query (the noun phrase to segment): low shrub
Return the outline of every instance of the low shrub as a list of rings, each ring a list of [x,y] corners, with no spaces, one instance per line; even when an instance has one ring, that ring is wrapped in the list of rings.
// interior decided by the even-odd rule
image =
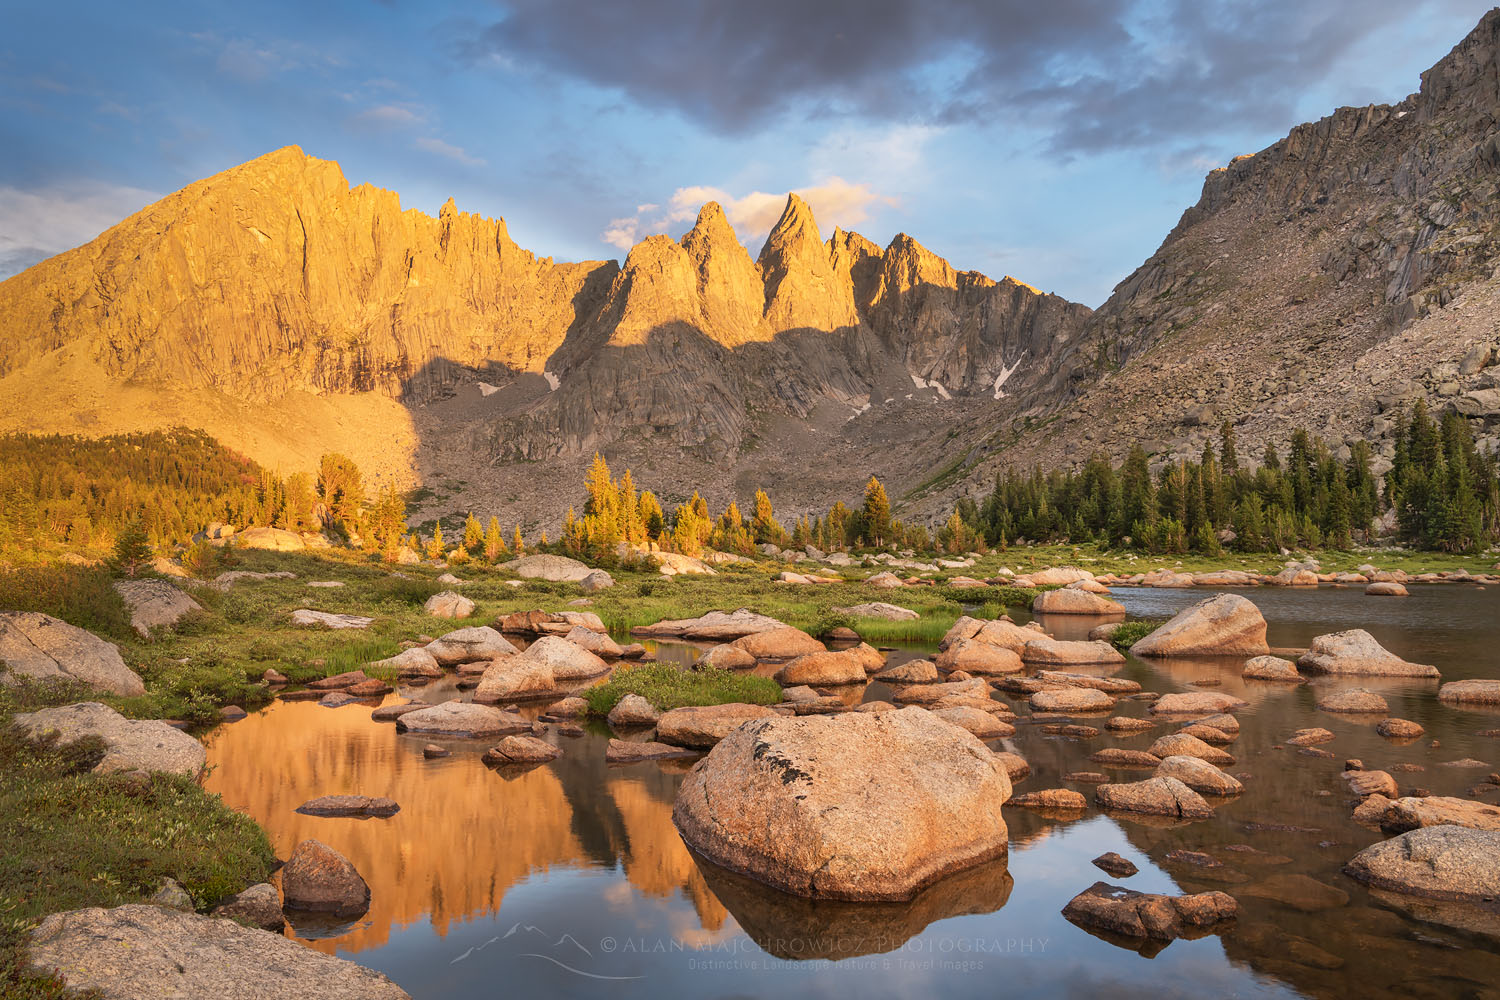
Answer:
[[[606,716],[625,694],[638,694],[662,712],[679,707],[742,703],[769,705],[781,701],[781,687],[774,679],[720,669],[686,670],[669,663],[648,663],[632,667],[619,667],[607,682],[582,692],[592,716]]]

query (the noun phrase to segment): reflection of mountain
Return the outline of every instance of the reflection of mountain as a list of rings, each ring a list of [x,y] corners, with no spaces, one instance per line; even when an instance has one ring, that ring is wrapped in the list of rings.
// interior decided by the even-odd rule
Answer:
[[[347,935],[310,943],[320,950],[357,952],[385,944],[392,929],[426,918],[443,935],[452,921],[496,912],[512,884],[555,866],[571,868],[621,864],[630,883],[643,894],[666,897],[680,890],[700,916],[701,927],[683,928],[686,937],[722,927],[725,917],[670,823],[670,806],[679,778],[650,766],[610,771],[604,766],[602,736],[564,741],[565,755],[553,764],[507,779],[480,764],[479,755],[487,744],[479,740],[444,760],[424,761],[421,739],[398,736],[388,724],[375,725],[360,707],[330,710],[313,703],[281,703],[213,733],[209,741],[210,763],[216,765],[205,784],[229,805],[247,812],[265,827],[279,856],[285,857],[299,841],[314,836],[348,856],[372,888],[371,910]],[[397,800],[402,810],[390,819],[365,820],[303,816],[293,810],[311,797],[337,793],[384,795]]]
[[[1007,903],[1014,883],[1004,858],[957,873],[929,887],[910,901],[899,903],[849,902],[811,899],[783,893],[699,858],[698,862],[709,887],[754,942],[774,957],[793,960],[843,959],[895,950],[936,921],[962,915],[994,913]]]

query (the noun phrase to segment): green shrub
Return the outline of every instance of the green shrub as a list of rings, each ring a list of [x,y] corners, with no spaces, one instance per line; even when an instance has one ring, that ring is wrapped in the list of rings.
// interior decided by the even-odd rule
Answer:
[[[1110,636],[1110,642],[1118,649],[1125,650],[1164,624],[1164,620],[1143,620],[1124,621]]]
[[[582,692],[592,716],[606,716],[625,694],[638,694],[662,712],[679,707],[740,703],[768,705],[781,701],[781,686],[771,678],[719,669],[686,670],[669,663],[648,663],[632,667],[619,667],[607,682]]]
[[[51,565],[0,571],[0,609],[11,611],[33,611],[47,614],[100,635],[121,638],[133,638],[128,611],[114,587],[112,575],[103,567]]]

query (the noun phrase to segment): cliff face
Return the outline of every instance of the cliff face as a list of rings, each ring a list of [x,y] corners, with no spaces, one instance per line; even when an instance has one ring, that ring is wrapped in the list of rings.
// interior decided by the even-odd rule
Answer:
[[[686,452],[728,483],[748,446],[809,430],[831,447],[880,455],[884,425],[932,415],[968,403],[989,405],[1018,386],[1039,386],[1052,377],[1049,355],[1078,338],[1090,310],[1013,281],[959,272],[903,234],[883,250],[857,234],[836,231],[825,242],[808,207],[793,194],[756,260],[740,244],[718,204],[707,204],[682,240],[654,235],[632,249],[624,262],[555,263],[518,248],[501,222],[459,212],[450,201],[435,218],[401,207],[397,195],[365,185],[350,189],[337,165],[288,147],[184,188],[80,247],[0,284],[0,388],[17,403],[5,428],[87,430],[100,411],[108,411],[99,431],[151,425],[162,413],[182,414],[185,393],[227,414],[213,428],[253,455],[266,454],[256,415],[311,395],[337,410],[349,399],[388,414],[398,400],[423,448],[461,447],[471,464],[573,463],[594,451],[645,449],[643,474],[666,449]],[[94,390],[86,405],[30,391],[65,372],[75,382],[132,388],[133,417]],[[305,461],[285,439],[274,453],[279,464],[311,464],[328,442],[302,430]],[[848,476],[892,471],[890,458]],[[365,427],[371,435],[395,432],[378,419]],[[422,476],[422,454],[407,457]]]
[[[1500,329],[1494,321],[1500,259],[1500,10],[1492,10],[1451,53],[1422,75],[1421,91],[1396,104],[1340,109],[1324,119],[1301,125],[1261,152],[1236,158],[1207,176],[1200,196],[1154,254],[1117,286],[1079,335],[1052,352],[1057,377],[1047,392],[1026,395],[1001,422],[1006,463],[1075,463],[1100,450],[1118,459],[1138,440],[1159,457],[1196,455],[1225,418],[1236,424],[1243,454],[1271,442],[1283,447],[1296,426],[1325,435],[1336,449],[1364,438],[1388,461],[1394,407],[1424,396],[1435,409],[1454,407],[1472,419],[1481,442],[1500,447],[1500,413],[1483,392],[1500,384]],[[978,493],[992,479],[998,459],[973,463],[959,489]]]

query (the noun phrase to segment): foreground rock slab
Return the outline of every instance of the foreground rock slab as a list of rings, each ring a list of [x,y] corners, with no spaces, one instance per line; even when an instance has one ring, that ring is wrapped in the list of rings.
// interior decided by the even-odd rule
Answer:
[[[678,794],[672,818],[689,846],[719,865],[799,896],[850,900],[901,900],[945,875],[1003,855],[1007,848],[1007,829],[1000,810],[1012,790],[1004,764],[975,737],[919,708],[896,711],[756,720],[730,733],[689,773]]]
[[[138,770],[166,772],[197,778],[206,764],[206,749],[195,738],[160,720],[131,720],[105,705],[94,702],[85,702],[17,714],[13,720],[35,740],[55,732],[61,742],[72,742],[86,736],[99,736],[106,745],[105,755],[92,770],[101,774]]]
[[[1172,656],[1213,655],[1258,656],[1270,653],[1266,638],[1267,625],[1260,611],[1252,602],[1237,594],[1219,594],[1183,610],[1163,625],[1134,644],[1130,651],[1137,656]]]
[[[30,936],[28,958],[33,969],[57,973],[74,990],[97,990],[106,1000],[179,1000],[203,997],[234,998],[252,996],[259,1000],[410,1000],[409,995],[383,975],[353,963],[320,953],[290,939],[234,922],[143,904],[132,904],[111,909],[91,908],[52,914]]]
[[[127,667],[116,646],[88,632],[48,615],[31,612],[0,612],[0,682],[12,682],[17,676],[35,680],[68,679],[79,681],[96,689],[123,696],[135,696],[145,693],[144,683],[138,675]]]
[[[1237,917],[1238,905],[1232,896],[1217,891],[1176,897],[1139,892],[1100,881],[1096,883],[1072,899],[1061,912],[1069,921],[1087,928],[1131,938],[1170,941],[1183,937],[1199,936],[1223,921]]]
[[[1483,903],[1500,898],[1500,832],[1447,825],[1439,825],[1414,830],[1370,846],[1355,856],[1344,868],[1345,874],[1374,887],[1394,892],[1431,898]]]

